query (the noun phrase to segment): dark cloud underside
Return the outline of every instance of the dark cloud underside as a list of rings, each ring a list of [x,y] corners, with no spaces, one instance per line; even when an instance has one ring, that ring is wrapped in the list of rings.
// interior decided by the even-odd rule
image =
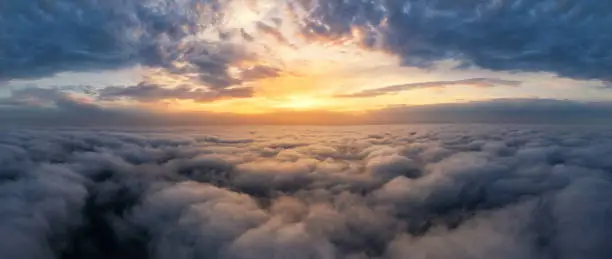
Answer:
[[[185,12],[179,9],[178,1],[158,1],[156,10],[156,1],[120,1],[116,0],[104,1],[87,0],[65,1],[51,1],[36,0],[32,1],[3,1],[0,5],[0,29],[3,33],[0,43],[0,79],[40,77],[67,70],[84,70],[119,67],[139,62],[148,63],[158,63],[163,61],[159,51],[161,46],[158,37],[167,36],[176,40],[184,36],[183,32],[179,30],[179,26],[192,24]]]
[[[609,14],[612,5],[606,1],[562,1],[550,0],[500,1],[496,0],[474,1],[439,0],[432,1],[400,0],[372,1],[327,1],[301,1],[310,11],[309,18],[303,22],[303,33],[335,37],[350,33],[353,26],[360,26],[367,31],[363,42],[370,47],[380,46],[403,57],[404,64],[423,66],[449,58],[461,60],[466,64],[496,70],[525,71],[544,71],[581,79],[611,80],[608,70],[612,65],[612,37],[605,32],[612,24]],[[205,27],[215,26],[222,14],[217,12],[222,4],[212,0],[158,0],[98,1],[94,0],[54,1],[35,0],[31,1],[4,1],[0,6],[0,75],[1,79],[40,77],[67,70],[88,70],[120,67],[138,63],[173,68],[172,61],[184,61],[194,65],[192,69],[202,72],[202,80],[220,89],[236,83],[228,74],[211,72],[226,68],[227,63],[248,58],[228,45],[215,42],[200,42],[185,44],[189,36],[201,31]],[[258,22],[259,30],[281,42],[287,41],[273,26]]]
[[[105,1],[93,0],[66,0],[56,1],[34,0],[32,1],[3,1],[0,6],[0,80],[41,78],[65,71],[91,71],[121,68],[138,64],[154,67],[160,67],[171,73],[196,75],[194,81],[210,88],[218,90],[238,85],[250,78],[236,78],[228,73],[229,66],[234,63],[253,60],[255,57],[242,47],[226,41],[221,35],[216,39],[202,39],[193,36],[208,29],[212,31],[218,30],[219,22],[223,15],[219,10],[222,3],[215,0],[112,0]]]
[[[406,65],[428,66],[434,62],[450,58],[460,60],[467,66],[473,65],[488,69],[509,71],[552,72],[563,76],[584,79],[612,80],[609,70],[612,65],[612,37],[605,32],[612,26],[612,20],[608,14],[612,11],[612,3],[605,1],[568,1],[546,0],[501,1],[497,0],[473,1],[442,0],[426,1],[414,0],[358,1],[327,0],[323,1],[309,1],[310,17],[304,24],[304,33],[334,37],[351,33],[352,26],[360,26],[368,31],[364,40],[366,44],[373,47],[378,46],[401,56]]]

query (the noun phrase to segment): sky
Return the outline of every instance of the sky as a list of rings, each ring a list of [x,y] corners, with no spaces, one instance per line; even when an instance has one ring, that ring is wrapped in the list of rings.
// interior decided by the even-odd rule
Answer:
[[[186,124],[237,123],[328,124],[481,121],[510,122],[603,122],[612,110],[612,49],[612,37],[603,32],[612,25],[612,3],[601,1],[524,0],[520,1],[489,0],[471,1],[364,0],[360,1],[320,0],[37,0],[33,1],[2,1],[0,7],[0,120],[10,123],[49,124],[140,124],[153,123]]]

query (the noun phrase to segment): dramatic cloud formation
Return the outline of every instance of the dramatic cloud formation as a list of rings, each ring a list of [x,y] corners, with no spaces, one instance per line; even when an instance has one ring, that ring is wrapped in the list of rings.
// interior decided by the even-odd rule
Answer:
[[[322,35],[334,38],[355,34],[356,27],[365,46],[384,49],[402,56],[406,65],[425,65],[449,58],[462,60],[465,65],[474,65],[488,69],[519,71],[547,71],[574,78],[609,80],[611,38],[601,32],[612,25],[607,13],[612,9],[612,4],[600,1],[501,1],[493,0],[470,2],[449,0],[427,1],[400,0],[396,1],[375,1],[309,0],[305,1],[281,1],[274,3],[281,7],[286,3],[293,7],[293,17],[302,27],[302,36],[320,40]],[[296,22],[282,16],[273,16],[269,19],[248,21],[248,25],[225,28],[227,15],[240,15],[227,8],[237,5],[231,1],[205,0],[151,0],[105,1],[80,0],[76,1],[5,1],[0,7],[0,24],[3,34],[0,49],[0,78],[4,79],[42,76],[65,70],[85,70],[125,66],[136,63],[179,69],[186,69],[176,63],[188,63],[191,70],[203,73],[202,79],[215,87],[225,87],[237,82],[224,71],[230,63],[253,59],[253,55],[236,44],[237,37],[251,42],[259,37],[271,37],[281,44],[291,45],[280,29],[280,24]],[[254,26],[259,34],[253,35],[242,27]],[[250,8],[262,3],[251,1]]]
[[[32,77],[45,75],[65,70],[108,68],[127,65],[131,62],[157,62],[161,59],[157,44],[159,42],[158,37],[166,36],[174,38],[181,37],[183,31],[178,29],[184,25],[195,25],[193,20],[189,20],[188,14],[180,8],[180,3],[185,1],[98,1],[80,0],[76,1],[3,1],[0,11],[0,23],[3,33],[3,39],[0,46],[2,59],[0,61],[1,78]]]
[[[541,127],[455,126],[354,127],[263,127],[205,128],[178,130],[117,131],[101,130],[2,130],[0,138],[0,257],[18,259],[47,258],[229,258],[233,259],[294,258],[610,258],[612,251],[607,242],[611,236],[612,188],[609,173],[612,168],[612,136],[608,128],[588,127]]]
[[[303,6],[309,11],[303,24],[304,32],[314,40],[324,37],[336,38],[354,34],[355,28],[361,28],[363,44],[375,48],[381,48],[402,56],[406,65],[427,66],[437,61],[448,59],[461,60],[465,66],[475,66],[494,70],[527,71],[535,72],[544,71],[556,73],[562,76],[586,79],[612,80],[608,68],[612,66],[612,51],[608,46],[612,44],[612,38],[601,32],[612,26],[612,20],[608,14],[612,9],[612,3],[605,1],[568,1],[546,0],[504,1],[495,0],[473,1],[439,0],[434,1],[404,0],[379,1],[309,0],[300,2],[294,9],[301,10]]]
[[[222,89],[238,85],[253,78],[230,75],[229,68],[234,64],[252,61],[258,59],[255,55],[233,40],[235,33],[224,31],[223,23],[226,20],[220,12],[230,2],[211,0],[155,0],[101,1],[89,0],[67,1],[40,1],[6,1],[0,4],[0,29],[3,33],[0,48],[0,80],[8,80],[18,78],[34,78],[48,76],[65,71],[85,71],[120,68],[138,64],[156,68],[162,68],[169,73],[187,76],[194,83],[198,83],[215,90]],[[271,73],[263,73],[250,72],[252,76],[275,76]],[[274,67],[266,67],[271,71]]]
[[[350,94],[336,95],[336,97],[352,98],[353,97],[373,97],[390,94],[394,94],[399,92],[422,88],[442,88],[452,86],[464,86],[484,87],[507,86],[519,86],[522,82],[490,78],[473,78],[469,79],[452,81],[438,81],[395,85],[374,89],[370,89],[355,93]]]
[[[612,259],[612,128],[611,73],[612,63],[612,1],[598,0],[47,0],[0,0],[0,258],[5,259],[319,259],[518,259]],[[273,126],[269,124],[314,124],[326,126]],[[402,123],[449,123],[438,124],[388,125]],[[382,126],[345,126],[359,124],[386,124]]]

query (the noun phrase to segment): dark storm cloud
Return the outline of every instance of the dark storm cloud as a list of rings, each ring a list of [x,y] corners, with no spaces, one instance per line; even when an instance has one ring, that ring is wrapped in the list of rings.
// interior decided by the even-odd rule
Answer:
[[[359,92],[348,94],[336,95],[336,97],[347,98],[372,97],[390,94],[395,94],[404,91],[426,88],[443,88],[451,86],[460,86],[464,85],[484,88],[488,87],[503,86],[519,86],[522,82],[491,78],[472,78],[470,79],[452,81],[436,81],[395,85],[374,89],[370,89]]]
[[[239,259],[282,258],[555,258],[609,258],[612,252],[606,241],[612,236],[610,216],[612,136],[608,128],[576,126],[522,126],[416,125],[412,126],[366,126],[335,128],[311,127],[269,127],[225,128],[224,132],[211,128],[120,131],[104,129],[76,130],[2,130],[0,134],[0,257],[21,259],[116,258],[216,258]]]
[[[173,88],[166,88],[156,85],[142,83],[136,86],[120,87],[121,86],[108,87],[101,89],[98,94],[100,99],[105,100],[115,100],[121,98],[127,98],[139,101],[154,102],[164,100],[190,100],[198,102],[212,102],[218,100],[232,98],[247,98],[251,97],[253,93],[253,89],[248,87],[236,88],[229,88],[217,90],[211,90],[185,86],[181,86]]]
[[[431,1],[406,0],[366,1],[352,1],[333,0],[329,1],[308,1],[309,17],[303,24],[306,35],[324,35],[335,37],[351,33],[351,26],[360,26],[366,29],[365,44],[372,47],[379,46],[401,56],[406,65],[429,66],[434,62],[446,59],[462,60],[464,66],[477,66],[485,69],[534,72],[543,71],[580,79],[612,80],[608,71],[612,64],[612,51],[608,46],[612,44],[612,37],[603,32],[612,26],[612,20],[608,14],[612,11],[612,3],[605,1],[560,1],[554,0],[500,1],[496,0],[474,1],[441,0]]]

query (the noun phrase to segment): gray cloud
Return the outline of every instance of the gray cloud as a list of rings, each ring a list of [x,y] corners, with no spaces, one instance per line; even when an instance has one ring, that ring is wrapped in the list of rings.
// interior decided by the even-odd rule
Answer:
[[[0,98],[0,103],[1,119],[3,125],[63,125],[70,126],[99,124],[97,125],[112,124],[123,124],[141,116],[143,118],[147,116],[134,110],[106,108],[96,104],[91,100],[76,97],[69,93],[58,88],[50,88],[28,87],[29,88],[12,89],[10,97]],[[70,87],[70,90],[76,90],[77,93],[86,93],[91,94],[89,87]]]
[[[612,136],[607,128],[580,126],[413,125],[409,126],[363,126],[332,128],[310,127],[271,127],[170,129],[111,130],[107,129],[2,130],[0,139],[0,256],[14,258],[216,258],[246,259],[269,258],[423,258],[442,257],[465,258],[608,258],[612,252],[607,244],[612,232],[609,197],[612,184],[609,178]]]
[[[519,86],[522,82],[491,78],[470,78],[472,79],[467,79],[452,81],[436,81],[395,85],[380,88],[364,90],[364,91],[348,94],[335,95],[336,97],[347,98],[373,97],[390,94],[395,94],[404,91],[426,88],[443,88],[451,86],[470,86],[487,88],[485,87],[506,86]]]
[[[403,0],[393,1],[296,1],[309,10],[308,17],[301,22],[305,36],[314,35],[336,37],[351,33],[352,26],[362,26],[365,30],[364,45],[374,48],[380,47],[401,56],[406,65],[427,66],[444,59],[462,60],[462,66],[475,66],[495,70],[520,71],[544,71],[580,79],[595,79],[609,81],[608,69],[612,55],[609,50],[610,37],[599,32],[609,27],[611,22],[607,15],[612,6],[606,2],[586,1],[500,1],[460,2],[448,0],[430,1]],[[219,30],[219,40],[197,40],[191,36],[206,29],[215,29],[223,15],[221,7],[225,2],[213,0],[161,0],[95,1],[89,0],[67,1],[36,1],[5,1],[0,7],[0,29],[2,33],[0,44],[0,80],[48,76],[61,71],[82,71],[124,67],[136,64],[165,68],[176,73],[199,73],[198,79],[212,88],[224,88],[241,84],[242,79],[233,77],[226,71],[230,63],[254,58],[239,47],[226,40],[236,35],[247,40],[255,40],[255,36],[240,32],[227,32]],[[281,22],[276,20],[271,23],[258,23],[259,32],[275,38],[280,42],[286,41],[271,24]],[[176,62],[190,65],[177,67]]]
[[[177,1],[160,2],[150,1],[80,1],[30,1],[26,2],[14,1],[2,3],[0,24],[3,34],[0,56],[0,69],[4,72],[0,75],[1,79],[39,77],[66,70],[84,70],[120,67],[139,62],[156,63],[163,59],[159,55],[160,37],[181,38],[185,33],[178,28],[184,25],[194,24],[193,17],[188,17],[186,13],[181,13],[182,4]]]
[[[612,112],[612,104],[608,102],[583,102],[566,100],[544,99],[494,99],[490,100],[461,103],[438,104],[418,106],[403,106],[391,107],[373,112],[370,116],[378,123],[411,122],[458,123],[545,123],[567,123],[571,124],[594,123],[610,123],[609,116]]]
[[[361,26],[367,31],[363,44],[375,48],[381,47],[401,56],[406,65],[427,66],[444,59],[462,60],[463,66],[478,66],[486,69],[511,71],[550,72],[571,78],[611,80],[607,68],[611,66],[612,53],[607,46],[611,45],[612,38],[599,33],[612,25],[608,15],[612,7],[611,3],[598,1],[558,1],[554,0],[504,1],[489,0],[483,1],[461,1],[447,0],[429,1],[407,0],[373,1],[352,1],[333,0],[329,1],[310,1],[305,6],[309,13],[308,18],[303,22],[305,35],[323,35],[334,37],[350,34],[352,26]]]
[[[86,101],[78,99],[61,90],[53,88],[46,88],[30,87],[28,88],[24,88],[13,90],[12,89],[10,97],[0,99],[0,105],[8,106],[8,109],[29,107],[34,108],[55,108],[69,112],[81,111],[82,112],[90,112],[94,113],[101,110],[94,104]]]
[[[210,102],[222,99],[235,98],[247,98],[251,97],[253,93],[253,89],[248,87],[236,88],[228,88],[216,90],[212,90],[182,86],[171,88],[166,88],[156,85],[142,83],[135,86],[122,87],[118,86],[107,87],[100,90],[97,96],[103,100],[115,100],[119,98],[128,98],[140,101],[156,101],[172,99],[179,100],[192,100],[198,102]]]
[[[85,71],[121,68],[138,64],[154,67],[160,67],[171,73],[195,75],[192,79],[211,88],[222,89],[242,84],[246,79],[234,78],[228,71],[229,66],[234,63],[256,58],[241,47],[229,42],[220,28],[217,28],[223,15],[220,11],[224,2],[213,0],[135,0],[121,1],[117,0],[103,1],[82,0],[74,1],[37,1],[11,1],[0,4],[0,51],[0,81],[23,78],[36,78],[48,76],[65,71]],[[203,40],[192,36],[205,30],[219,30],[220,39]]]
[[[295,47],[289,41],[278,29],[267,24],[262,22],[257,22],[256,25],[257,30],[262,33],[262,34],[270,37],[277,41],[278,43],[283,45]]]

